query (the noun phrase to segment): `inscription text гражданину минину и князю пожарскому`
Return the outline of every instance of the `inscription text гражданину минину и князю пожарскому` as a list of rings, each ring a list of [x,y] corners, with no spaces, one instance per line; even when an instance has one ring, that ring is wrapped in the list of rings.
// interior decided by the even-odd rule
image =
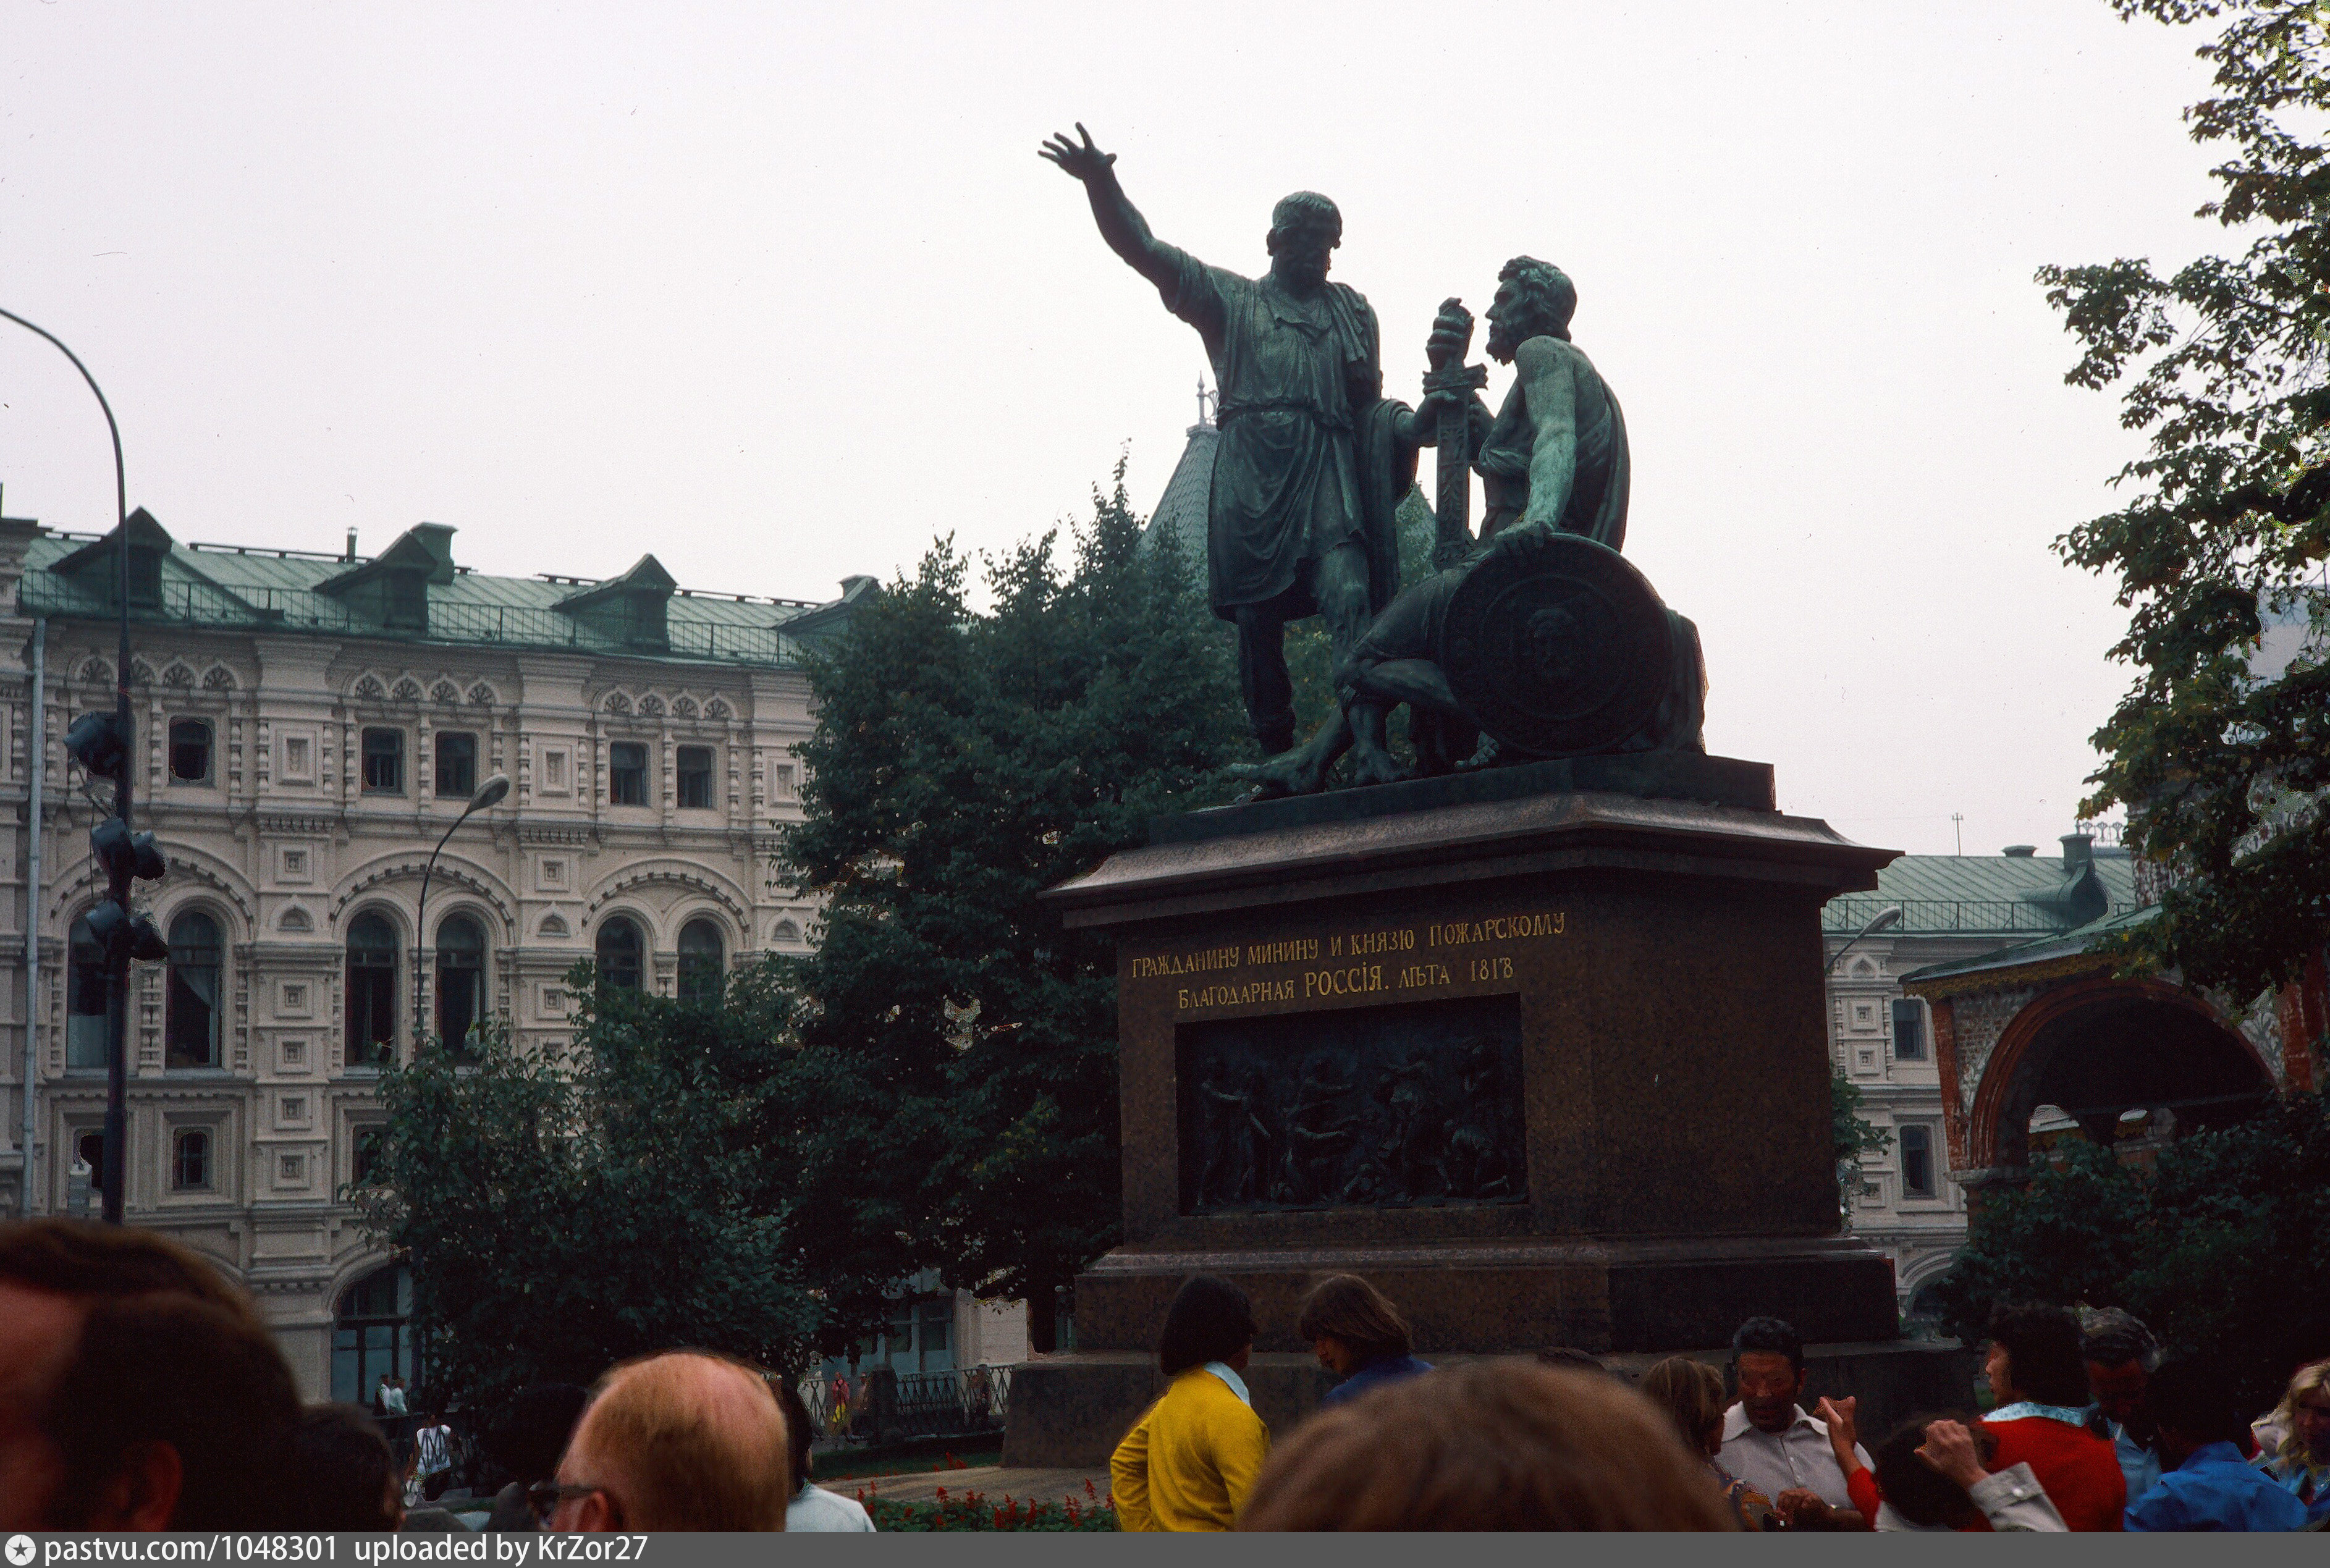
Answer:
[[[1510,954],[1468,955],[1444,959],[1421,956],[1448,949],[1566,935],[1567,912],[1533,912],[1331,933],[1327,936],[1213,945],[1130,958],[1127,978],[1138,980],[1218,975],[1225,971],[1329,963],[1297,974],[1232,978],[1175,990],[1176,1012],[1332,998],[1512,979],[1516,972]]]

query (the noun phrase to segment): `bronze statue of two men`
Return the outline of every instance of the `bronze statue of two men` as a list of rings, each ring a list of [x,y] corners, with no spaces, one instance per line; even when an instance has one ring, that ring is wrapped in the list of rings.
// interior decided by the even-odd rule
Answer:
[[[1450,661],[1520,657],[1530,675],[1574,684],[1599,666],[1638,662],[1641,650],[1569,646],[1619,641],[1627,593],[1656,602],[1645,583],[1600,586],[1615,569],[1590,560],[1583,581],[1503,593],[1488,579],[1469,594],[1492,634],[1447,641],[1449,608],[1465,603],[1463,584],[1493,552],[1509,569],[1530,553],[1567,569],[1579,553],[1542,547],[1556,535],[1588,541],[1614,555],[1623,543],[1630,479],[1623,412],[1590,361],[1568,340],[1576,290],[1559,269],[1523,256],[1506,264],[1489,312],[1488,354],[1517,369],[1514,387],[1495,417],[1458,376],[1473,323],[1458,300],[1444,303],[1426,345],[1435,373],[1416,407],[1384,396],[1376,314],[1358,290],[1327,279],[1341,215],[1326,196],[1299,192],[1276,204],[1265,242],[1272,264],[1259,279],[1208,265],[1156,238],[1118,184],[1113,164],[1081,127],[1045,143],[1042,155],[1084,184],[1098,228],[1113,251],[1157,287],[1167,307],[1200,333],[1219,387],[1219,443],[1209,497],[1208,579],[1211,609],[1236,627],[1241,694],[1265,762],[1242,769],[1264,795],[1316,790],[1346,749],[1358,782],[1388,782],[1403,775],[1385,742],[1388,713],[1408,702],[1425,771],[1514,758],[1527,749],[1472,739],[1483,706],[1450,688]],[[1418,449],[1438,444],[1442,430],[1465,432],[1487,504],[1482,533],[1442,557],[1446,569],[1401,595],[1395,511],[1415,481]],[[1656,719],[1623,718],[1606,750],[1697,748],[1696,633],[1682,660],[1662,606]],[[1283,637],[1286,622],[1316,614],[1327,621],[1341,704],[1299,748]],[[1493,667],[1474,684],[1501,685]]]

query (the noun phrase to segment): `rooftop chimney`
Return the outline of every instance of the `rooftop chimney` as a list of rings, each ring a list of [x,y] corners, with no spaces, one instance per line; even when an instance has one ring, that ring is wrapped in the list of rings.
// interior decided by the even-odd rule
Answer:
[[[346,551],[343,558],[345,562],[352,563],[357,559],[357,529],[352,525],[346,531]]]
[[[2094,838],[2090,835],[2080,833],[2061,836],[2060,842],[2063,851],[2063,870],[2067,880],[2076,876],[2092,864]]]
[[[2085,924],[2102,917],[2109,910],[2109,895],[2097,874],[2092,854],[2093,837],[2083,833],[2061,836],[2063,854],[2060,881],[2051,887],[2022,891],[2017,900],[2047,912],[2067,930]]]

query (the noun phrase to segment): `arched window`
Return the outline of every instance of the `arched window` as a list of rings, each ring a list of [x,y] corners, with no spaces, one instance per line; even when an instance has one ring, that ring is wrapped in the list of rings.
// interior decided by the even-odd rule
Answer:
[[[442,921],[437,930],[436,948],[437,1021],[440,1040],[458,1054],[475,1050],[475,1031],[485,1021],[487,1001],[484,969],[485,944],[482,931],[474,920],[466,914],[454,914]]]
[[[66,1066],[70,1068],[104,1068],[107,1064],[109,1001],[104,950],[90,932],[86,915],[75,921],[70,930],[68,957]]]
[[[639,927],[628,918],[614,916],[603,921],[596,936],[595,959],[601,982],[611,987],[636,990],[642,987],[644,945]]]
[[[378,1411],[377,1390],[382,1378],[394,1376],[409,1385],[418,1382],[421,1373],[411,1323],[412,1285],[409,1270],[402,1265],[382,1269],[355,1282],[343,1293],[336,1308],[332,1363],[332,1396],[335,1401],[358,1403]]]
[[[168,940],[165,1065],[170,1069],[205,1068],[219,1065],[221,940],[217,922],[203,912],[189,911],[179,914],[170,926]]]
[[[724,945],[718,926],[708,919],[697,919],[686,923],[678,936],[678,995],[682,1001],[718,1003],[724,992]]]
[[[394,1060],[398,1006],[398,938],[388,921],[377,912],[358,915],[347,930],[346,989],[346,1057],[348,1066],[386,1065]]]

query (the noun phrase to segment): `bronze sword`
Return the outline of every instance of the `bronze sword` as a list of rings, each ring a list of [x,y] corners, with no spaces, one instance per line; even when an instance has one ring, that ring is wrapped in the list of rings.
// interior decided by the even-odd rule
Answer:
[[[1435,571],[1463,564],[1475,543],[1470,525],[1470,433],[1471,393],[1486,387],[1486,366],[1463,364],[1471,342],[1472,324],[1468,316],[1463,341],[1451,360],[1433,364],[1424,380],[1425,392],[1446,392],[1454,394],[1454,401],[1443,407],[1437,417],[1437,461],[1435,492],[1436,538],[1431,562]],[[1442,304],[1442,312],[1462,308],[1461,300],[1452,298]]]

